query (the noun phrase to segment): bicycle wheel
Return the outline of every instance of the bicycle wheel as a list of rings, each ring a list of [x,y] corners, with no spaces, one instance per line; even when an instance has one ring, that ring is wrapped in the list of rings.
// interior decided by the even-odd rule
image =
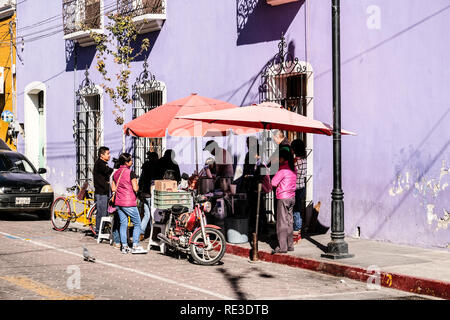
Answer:
[[[203,235],[200,228],[197,230],[192,237],[193,238],[192,242],[190,246],[190,251],[191,255],[196,262],[202,265],[207,265],[209,266],[217,263],[221,260],[225,253],[226,249],[226,243],[225,238],[221,231],[210,227],[205,227],[205,233],[211,244],[210,248],[205,248]]]
[[[89,210],[87,217],[89,227],[93,234],[96,235],[97,233],[95,232],[96,226],[96,217],[97,211],[96,204],[94,204]]]
[[[69,202],[63,197],[58,197],[53,203],[51,207],[51,220],[53,227],[56,231],[63,231],[67,228],[70,223],[71,217],[71,211]]]

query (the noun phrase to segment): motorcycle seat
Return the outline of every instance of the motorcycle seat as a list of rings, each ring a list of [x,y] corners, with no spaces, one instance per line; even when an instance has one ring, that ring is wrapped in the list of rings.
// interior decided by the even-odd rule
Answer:
[[[189,212],[189,208],[185,206],[177,204],[175,205],[173,205],[171,209],[173,215],[177,216],[187,212]]]

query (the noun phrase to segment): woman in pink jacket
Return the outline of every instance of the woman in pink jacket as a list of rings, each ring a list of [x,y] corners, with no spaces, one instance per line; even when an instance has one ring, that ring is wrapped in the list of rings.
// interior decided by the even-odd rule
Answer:
[[[276,187],[277,209],[276,229],[277,231],[278,245],[272,252],[272,254],[279,253],[284,253],[294,250],[293,239],[293,210],[295,203],[296,177],[296,171],[292,154],[289,150],[281,149],[279,153],[279,162],[280,166],[278,171],[272,179],[272,186]]]

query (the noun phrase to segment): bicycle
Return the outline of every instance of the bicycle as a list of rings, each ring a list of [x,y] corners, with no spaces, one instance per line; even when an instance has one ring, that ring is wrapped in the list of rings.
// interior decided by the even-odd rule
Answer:
[[[97,211],[94,196],[94,192],[88,189],[88,182],[85,182],[81,188],[77,185],[71,187],[66,189],[68,193],[73,193],[63,196],[61,196],[55,199],[51,207],[51,219],[54,231],[62,231],[66,230],[71,222],[75,222],[82,223],[84,227],[89,227],[93,234],[96,235],[95,229],[96,225],[96,215]],[[82,205],[83,209],[80,213],[77,209],[77,205]],[[76,193],[77,189],[81,190],[77,193]]]

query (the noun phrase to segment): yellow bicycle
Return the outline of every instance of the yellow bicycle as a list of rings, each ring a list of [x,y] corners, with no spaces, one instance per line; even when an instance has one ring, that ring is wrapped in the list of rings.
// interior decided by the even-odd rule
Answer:
[[[89,227],[92,232],[96,235],[95,229],[96,223],[96,215],[97,211],[94,198],[94,192],[89,190],[88,189],[88,184],[86,181],[83,187],[75,186],[65,189],[71,194],[59,197],[55,199],[51,207],[51,219],[53,227],[56,231],[62,231],[66,230],[71,222],[77,222],[83,224],[84,227]],[[76,194],[77,189],[81,190]]]

